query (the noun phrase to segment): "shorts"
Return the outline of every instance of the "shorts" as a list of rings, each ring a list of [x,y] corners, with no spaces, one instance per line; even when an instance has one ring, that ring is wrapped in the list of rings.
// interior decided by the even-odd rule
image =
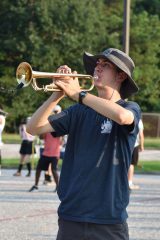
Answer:
[[[139,154],[139,146],[138,146],[136,147],[135,147],[133,151],[132,156],[131,164],[135,166],[138,164]]]
[[[21,144],[20,150],[19,153],[25,155],[31,155],[32,153],[32,143],[34,142],[31,142],[33,141],[23,140]],[[34,149],[34,153],[36,153],[35,148]]]
[[[58,225],[59,223],[59,228],[56,240],[80,240],[84,239],[93,240],[129,240],[128,226],[129,225],[125,222],[121,224],[98,224],[92,223],[76,222],[68,221],[60,219],[59,218]]]
[[[59,157],[50,157],[42,155],[41,156],[39,160],[37,165],[37,169],[47,171],[50,163],[52,164],[52,169],[56,171],[57,170],[58,158]]]

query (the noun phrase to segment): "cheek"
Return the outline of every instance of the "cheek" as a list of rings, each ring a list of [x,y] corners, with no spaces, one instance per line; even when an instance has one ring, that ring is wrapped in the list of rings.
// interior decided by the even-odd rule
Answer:
[[[114,75],[110,72],[107,73],[107,74],[104,72],[103,71],[102,77],[103,81],[107,82],[107,83],[111,81],[112,81],[113,78],[114,80]]]

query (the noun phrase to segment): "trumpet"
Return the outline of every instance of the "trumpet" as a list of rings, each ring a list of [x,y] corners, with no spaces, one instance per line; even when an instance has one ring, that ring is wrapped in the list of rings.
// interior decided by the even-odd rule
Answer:
[[[78,79],[82,79],[82,86],[80,86],[81,90],[86,91],[90,91],[93,89],[94,85],[94,77],[90,75],[80,74],[73,74],[57,73],[41,72],[37,71],[33,71],[31,66],[30,64],[26,62],[23,62],[19,64],[16,71],[16,77],[17,81],[19,84],[17,88],[17,89],[20,88],[25,87],[31,84],[34,89],[34,90],[39,91],[41,90],[46,92],[49,91],[62,91],[55,83],[58,78],[66,77],[66,76],[75,78],[76,76]],[[38,86],[37,79],[41,79],[39,78],[48,78],[52,79],[53,82],[50,84],[41,86],[43,87]],[[91,80],[91,85],[88,89],[84,89],[83,86],[85,86],[87,82],[88,79]]]

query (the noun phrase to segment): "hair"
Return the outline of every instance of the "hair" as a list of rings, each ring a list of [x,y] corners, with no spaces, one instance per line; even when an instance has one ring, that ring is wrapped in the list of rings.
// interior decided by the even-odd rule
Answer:
[[[23,118],[20,123],[21,124],[26,124],[26,120],[27,119]]]

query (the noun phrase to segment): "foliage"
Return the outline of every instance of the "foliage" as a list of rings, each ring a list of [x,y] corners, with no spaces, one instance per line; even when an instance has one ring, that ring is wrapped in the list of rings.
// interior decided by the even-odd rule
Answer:
[[[160,35],[160,24],[159,17],[156,15],[152,16],[152,19],[146,11],[144,11],[139,14],[133,16],[131,23],[132,26],[131,31],[131,49],[130,53],[135,61],[136,67],[134,76],[137,83],[140,89],[139,93],[135,98],[140,105],[143,111],[150,111],[152,112],[160,110],[159,102],[158,99],[160,99],[160,91],[159,93],[160,85],[160,80],[159,78],[160,74],[160,70],[159,66],[160,62],[159,60],[160,50],[160,41],[159,43]]]
[[[108,47],[114,47],[122,49],[123,31],[123,1],[113,0],[86,0],[82,1],[76,0],[41,0],[37,1],[33,0],[2,0],[0,10],[0,20],[1,24],[0,33],[0,89],[1,91],[0,100],[5,110],[9,113],[6,126],[6,130],[10,132],[16,132],[21,119],[30,115],[34,112],[49,95],[45,93],[37,93],[30,87],[24,89],[14,94],[8,90],[15,88],[17,84],[15,77],[16,68],[20,62],[25,61],[29,62],[35,71],[55,72],[59,65],[66,64],[83,74],[83,69],[82,56],[84,51],[96,53]],[[160,82],[159,78],[160,74],[160,64],[159,60],[160,52],[160,21],[159,16],[160,0],[147,1],[143,0],[133,0],[131,8],[131,25],[130,54],[137,66],[134,77],[140,88],[140,93],[132,98],[138,102],[144,111],[160,111],[160,106],[159,102],[160,96],[159,90]],[[74,103],[68,99],[64,99],[60,104],[64,108]],[[8,91],[2,91],[2,87]]]

